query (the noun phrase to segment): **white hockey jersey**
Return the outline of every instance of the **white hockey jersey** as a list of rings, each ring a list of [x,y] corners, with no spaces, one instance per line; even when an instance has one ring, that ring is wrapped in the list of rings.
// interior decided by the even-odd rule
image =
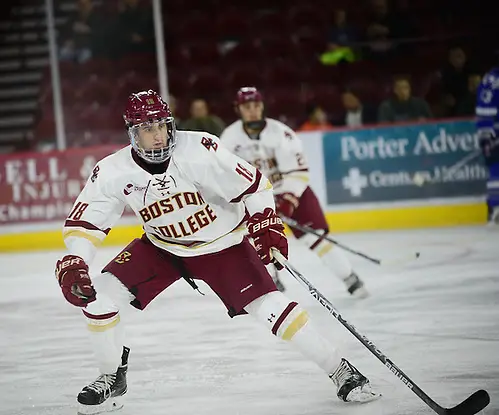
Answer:
[[[262,172],[272,182],[275,194],[286,193],[291,193],[300,198],[309,183],[308,165],[303,152],[301,141],[293,130],[279,121],[266,117],[266,125],[257,139],[251,139],[245,131],[241,120],[236,121],[225,129],[220,137],[222,145],[232,152],[250,163]]]
[[[167,169],[162,174],[151,174],[140,166],[132,156],[132,147],[128,146],[99,161],[68,216],[63,229],[64,240],[71,254],[82,256],[87,262],[93,258],[95,248],[105,237],[121,216],[126,205],[130,206],[140,221],[147,236],[153,244],[177,256],[194,256],[216,252],[241,242],[246,231],[244,220],[247,211],[250,215],[274,206],[271,182],[250,164],[231,153],[221,146],[218,137],[202,132],[177,131],[177,144]]]

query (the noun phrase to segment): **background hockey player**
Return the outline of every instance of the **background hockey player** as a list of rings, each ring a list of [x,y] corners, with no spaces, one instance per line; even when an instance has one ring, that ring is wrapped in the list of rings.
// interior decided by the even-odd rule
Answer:
[[[499,65],[484,75],[477,92],[476,114],[477,118],[476,123],[479,142],[482,149],[489,172],[489,178],[487,184],[487,200],[489,219],[494,223],[499,224],[499,112]]]
[[[277,120],[265,117],[262,94],[255,87],[243,87],[237,93],[235,103],[236,111],[241,119],[228,126],[221,135],[221,141],[224,146],[262,171],[273,183],[277,213],[295,220],[301,224],[305,224],[328,235],[328,225],[317,197],[309,186],[308,164],[303,153],[300,140],[289,127]],[[349,293],[357,297],[364,297],[368,294],[363,283],[354,271],[348,259],[341,250],[336,248],[329,242],[321,238],[292,229],[294,235],[311,250],[344,282]],[[273,275],[280,285],[276,274]]]
[[[96,380],[83,388],[78,397],[81,413],[88,414],[117,409],[121,405],[117,399],[127,391],[126,377],[129,349],[125,346],[119,308],[129,304],[140,310],[144,309],[156,296],[181,277],[196,277],[206,282],[226,306],[230,316],[248,313],[269,328],[274,335],[288,341],[325,371],[336,385],[338,397],[345,401],[369,401],[379,396],[372,392],[368,380],[340,355],[338,351],[315,330],[305,310],[278,291],[265,266],[273,261],[272,248],[287,256],[288,249],[282,222],[275,214],[272,187],[268,179],[251,165],[220,146],[218,138],[204,132],[176,131],[175,123],[168,106],[156,92],[150,90],[130,95],[124,117],[131,145],[99,161],[64,224],[64,237],[69,253],[56,263],[56,277],[68,302],[83,309],[100,373]],[[98,245],[105,237],[120,217],[126,205],[132,208],[143,225],[144,235],[130,243],[104,268],[101,274],[89,276],[89,267]],[[254,242],[254,247],[246,236],[247,232]]]

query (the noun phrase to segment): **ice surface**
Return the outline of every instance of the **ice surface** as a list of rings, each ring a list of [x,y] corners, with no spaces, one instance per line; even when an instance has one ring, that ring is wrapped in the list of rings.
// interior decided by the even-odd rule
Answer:
[[[223,306],[209,289],[200,285],[206,296],[202,297],[181,280],[154,301],[145,312],[128,309],[124,314],[130,348],[129,389],[121,415],[226,415],[330,415],[409,415],[433,413],[426,406],[309,296],[291,277],[283,274],[289,296],[299,301],[308,309],[325,336],[344,350],[346,355],[384,395],[381,400],[364,405],[349,405],[338,402],[332,383],[315,365],[305,360],[287,344],[275,338],[248,316],[229,319]],[[333,303],[337,308],[436,401],[445,406],[454,406],[479,388],[488,390],[493,401],[482,414],[499,415],[499,229],[472,227],[398,232],[380,232],[338,235],[342,242],[381,258],[394,259],[419,250],[422,257],[414,263],[380,268],[356,257],[350,256],[357,271],[365,280],[372,297],[359,301],[348,297],[342,285],[307,251],[291,240],[291,260]],[[76,396],[80,389],[97,375],[87,341],[85,323],[79,311],[65,302],[54,277],[54,264],[62,252],[0,255],[0,415],[63,415],[76,413]],[[94,264],[96,269],[105,264],[120,248],[101,249]]]

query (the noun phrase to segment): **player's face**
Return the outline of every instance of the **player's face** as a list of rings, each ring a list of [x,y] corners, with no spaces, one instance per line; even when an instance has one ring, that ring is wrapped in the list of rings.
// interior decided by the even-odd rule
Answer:
[[[244,122],[259,121],[263,118],[263,102],[259,101],[249,101],[251,102],[246,102],[240,105],[239,106],[240,116]]]
[[[159,149],[166,147],[168,139],[168,132],[167,125],[166,121],[161,121],[157,122],[151,122],[143,123],[138,126],[138,140],[141,146],[144,150],[148,150]]]
[[[404,80],[398,80],[395,84],[394,90],[395,94],[401,101],[405,101],[409,99],[411,94],[411,87],[408,81]]]

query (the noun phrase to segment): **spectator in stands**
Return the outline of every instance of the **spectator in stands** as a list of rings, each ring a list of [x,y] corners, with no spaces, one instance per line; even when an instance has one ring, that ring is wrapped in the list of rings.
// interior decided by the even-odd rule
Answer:
[[[333,25],[330,31],[328,40],[327,51],[321,55],[321,62],[326,65],[336,64],[343,61],[347,62],[351,62],[355,60],[356,54],[355,44],[359,39],[358,34],[354,26],[350,25],[347,21],[347,12],[343,9],[337,9],[334,13]]]
[[[375,108],[368,104],[362,103],[358,96],[352,90],[347,90],[342,93],[342,103],[344,110],[334,125],[352,127],[359,127],[368,124],[372,124],[376,123],[377,117]]]
[[[191,117],[182,124],[182,129],[193,131],[205,131],[219,137],[225,126],[224,122],[217,116],[209,114],[209,110],[207,102],[203,99],[198,98],[192,101],[190,109]]]
[[[92,0],[78,0],[78,8],[74,15],[70,16],[66,24],[61,31],[61,35],[62,43],[59,55],[61,60],[71,60],[83,63],[99,52],[99,47],[102,43],[102,37],[103,20],[93,4]]]
[[[371,11],[370,20],[367,26],[366,32],[366,36],[369,43],[368,52],[371,57],[378,58],[382,58],[388,55],[393,51],[394,47],[393,39],[396,37],[396,28],[397,24],[396,17],[389,9],[387,0],[371,0]]]
[[[396,9],[392,10],[389,5],[387,0],[371,0],[371,13],[369,22],[367,26],[366,36],[369,43],[368,54],[373,58],[379,58],[381,59],[392,56],[397,52],[398,54],[406,49],[406,46],[397,49],[397,41],[395,40],[414,37],[416,33],[414,21],[411,14],[408,10],[407,3],[403,0],[398,0]]]
[[[330,49],[334,49],[338,47],[345,46],[350,46],[358,41],[359,37],[358,33],[355,27],[347,22],[347,12],[343,9],[336,9],[334,12],[334,18],[333,25],[330,31],[329,36],[329,43],[328,45]]]
[[[120,55],[131,52],[153,52],[155,47],[154,30],[153,16],[151,7],[145,7],[140,5],[138,0],[122,0],[120,4],[116,24],[114,31],[117,51]]]
[[[465,51],[460,47],[454,46],[448,50],[447,61],[441,71],[441,77],[444,111],[444,116],[454,116],[456,112],[458,103],[468,92],[468,78],[471,72]]]
[[[307,106],[307,121],[299,127],[298,131],[309,131],[328,130],[333,128],[332,124],[328,123],[328,118],[326,113],[321,106],[315,103],[312,103]]]
[[[379,107],[378,112],[378,121],[382,123],[388,123],[406,121],[413,121],[424,120],[432,117],[432,115],[428,104],[424,99],[411,96],[411,86],[409,78],[404,76],[399,76],[394,79],[393,88],[394,95],[393,97],[382,102]]]
[[[482,75],[473,73],[468,76],[467,93],[458,101],[456,109],[456,116],[474,116],[477,97],[477,90],[479,85],[481,81]]]
[[[416,23],[414,10],[411,9],[409,5],[409,0],[395,0],[394,9],[394,13],[396,16],[396,21],[394,25],[394,37],[398,39],[408,39],[413,38],[418,36],[417,24]],[[407,46],[412,47],[412,44],[405,44],[402,50],[406,50]]]

